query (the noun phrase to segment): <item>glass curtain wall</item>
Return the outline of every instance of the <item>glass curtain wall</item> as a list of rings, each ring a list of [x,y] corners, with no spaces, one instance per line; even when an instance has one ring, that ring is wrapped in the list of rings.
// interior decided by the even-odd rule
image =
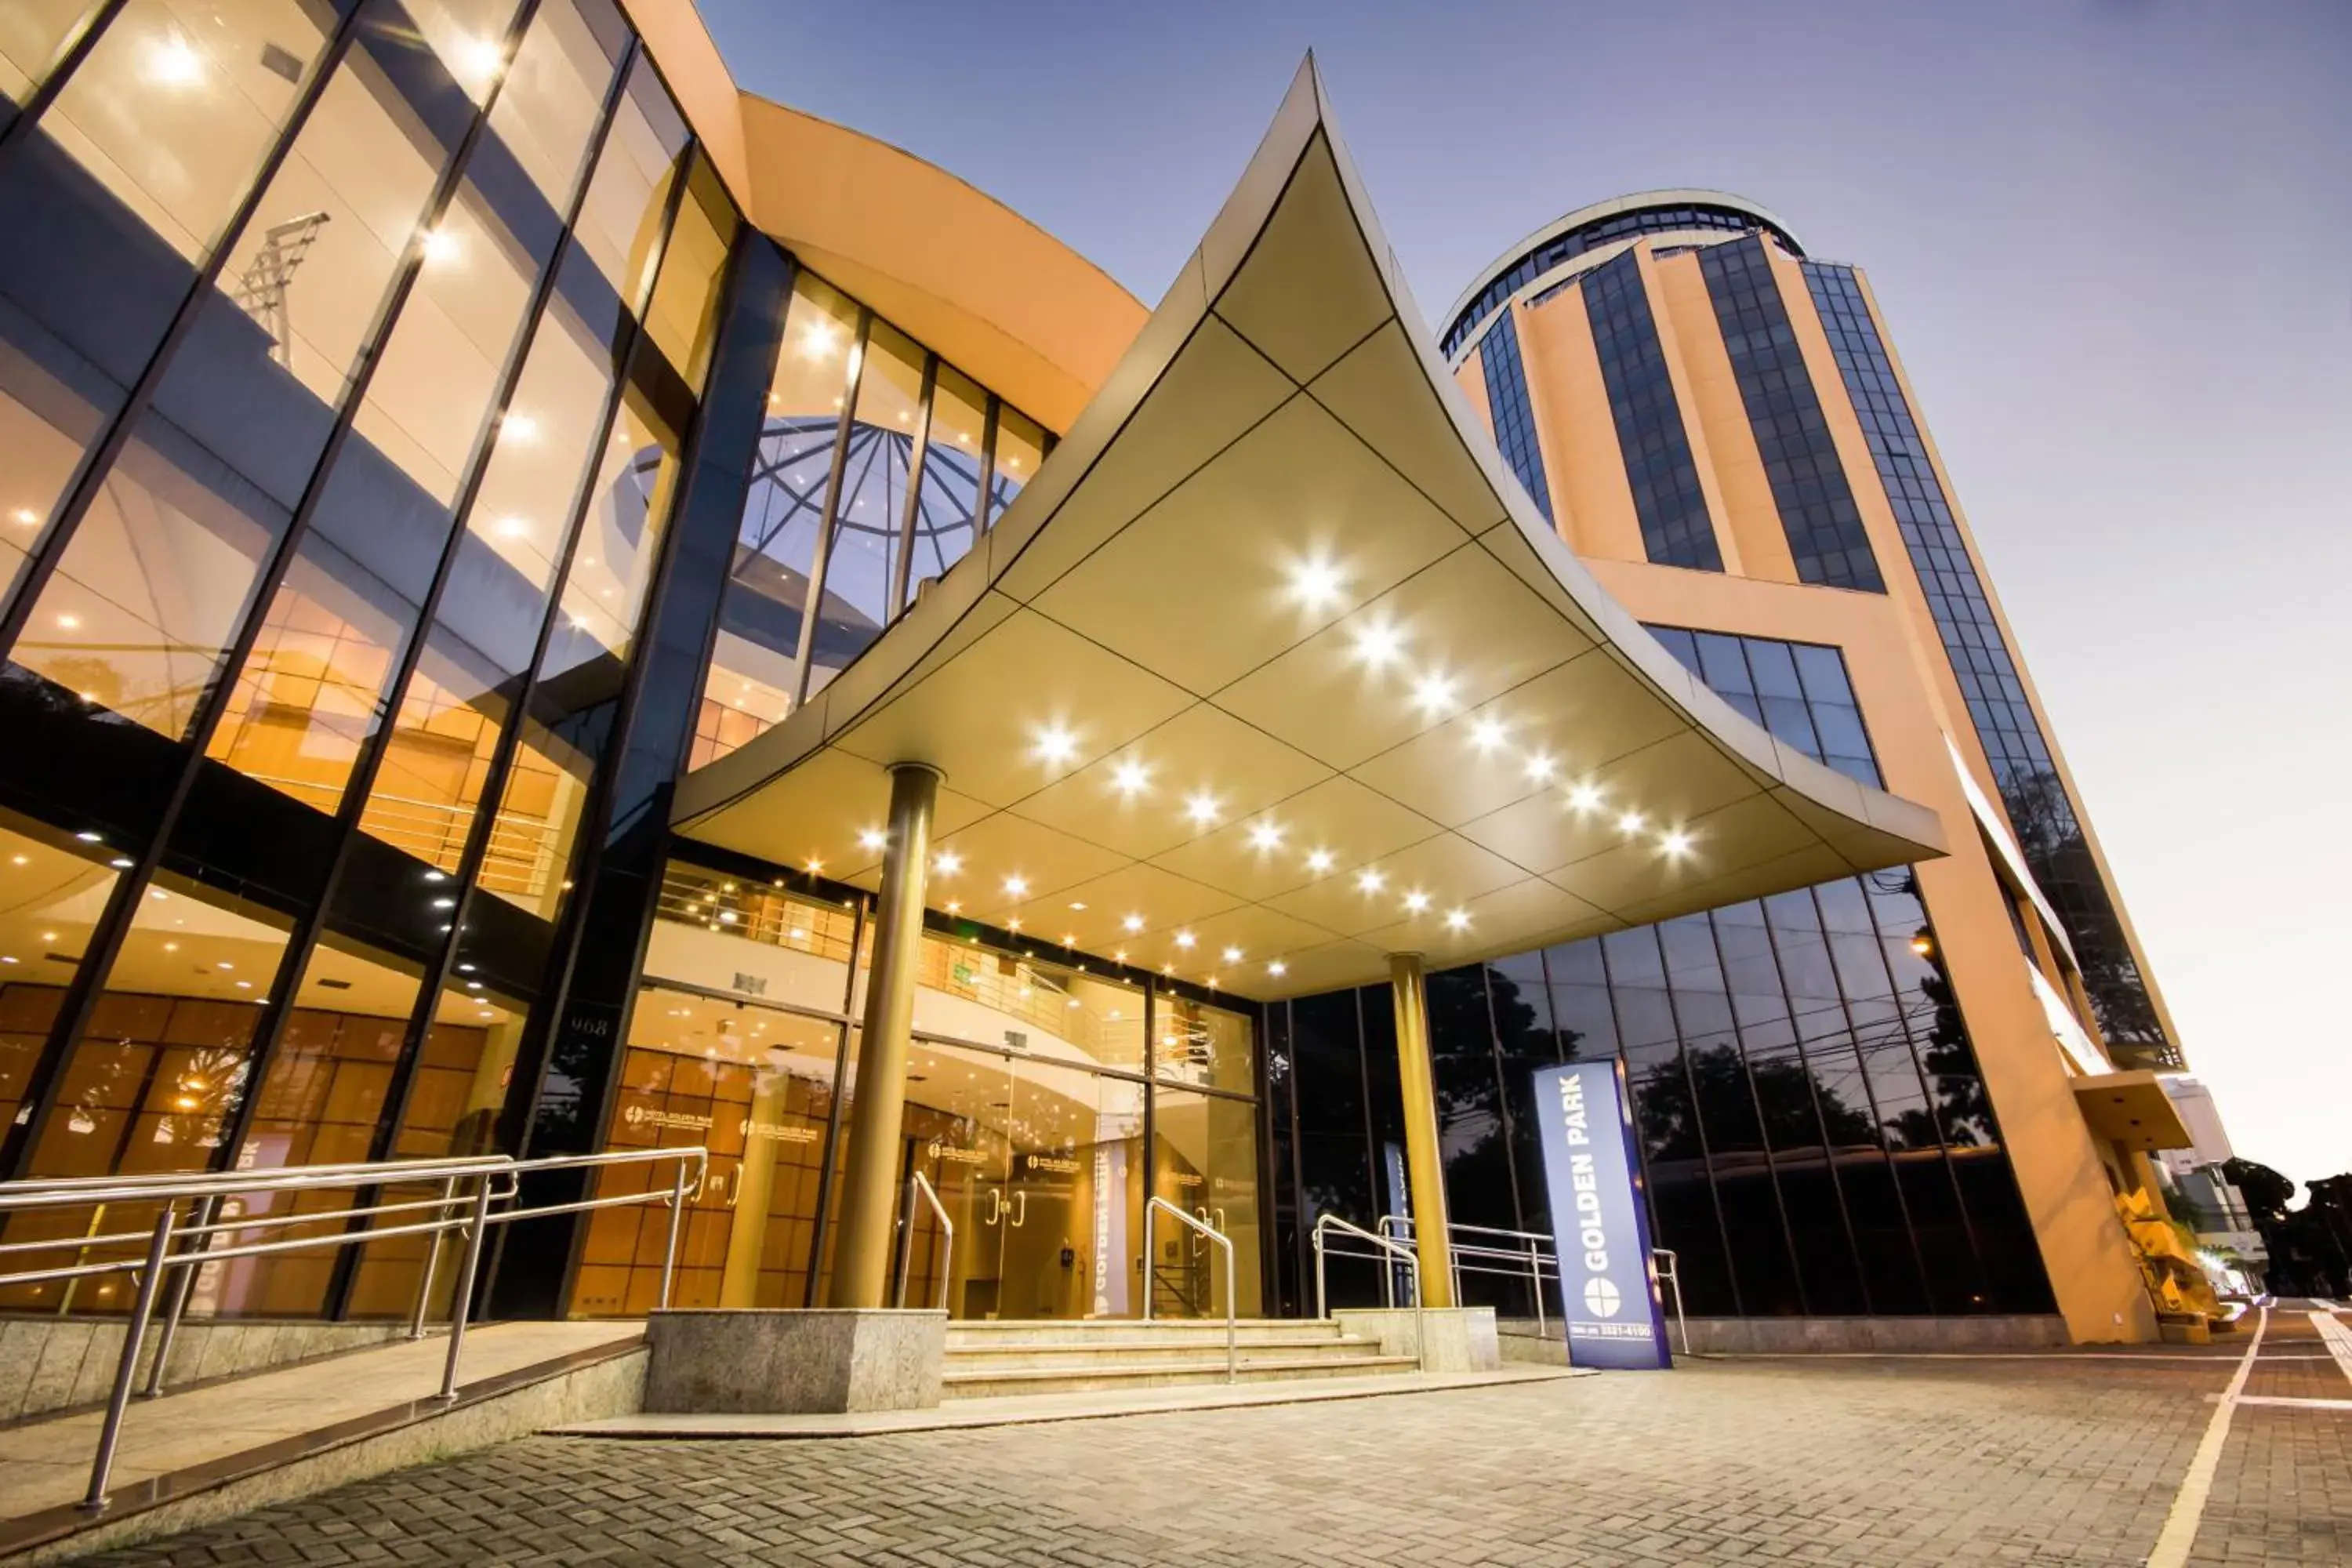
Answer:
[[[797,279],[721,613],[721,624],[703,693],[689,765],[699,766],[740,747],[827,683],[972,547],[1042,464],[1054,438],[1037,423],[824,280],[803,271]]]
[[[1156,1194],[1222,1231],[1233,1243],[1232,1283],[1240,1311],[1256,1315],[1264,1304],[1255,1019],[1199,994],[962,924],[926,932],[919,967],[900,1165],[902,1215],[910,1228],[893,1281],[909,1305],[943,1303],[956,1318],[1066,1319],[1139,1316],[1147,1289],[1161,1316],[1221,1316],[1227,1278],[1223,1249],[1162,1215],[1148,1268],[1142,1247],[1145,1199]],[[792,1306],[820,1300],[835,1237],[845,1120],[865,975],[864,898],[803,876],[733,874],[675,861],[668,868],[606,1138],[608,1147],[708,1144],[713,1170],[682,1231],[675,1300],[681,1306]],[[570,1303],[580,1314],[640,1313],[656,1301],[669,1222],[660,1210],[601,1212],[583,1244]],[[611,1172],[600,1190],[617,1193],[646,1179],[641,1172]],[[919,1176],[949,1218],[914,1194]]]
[[[0,915],[0,1173],[26,1176],[204,1169],[471,1152],[496,1146],[556,921],[578,876],[580,822],[659,561],[740,219],[614,0],[355,0],[216,5],[130,0],[64,58],[78,7],[11,7],[0,23],[0,89],[34,113],[0,121],[0,710],[22,742],[0,765],[0,852],[16,894]],[[206,1273],[195,1310],[228,1314],[405,1314],[424,1250],[390,1241],[355,1252],[253,1260]],[[109,1310],[98,1289],[16,1304]],[[85,1235],[100,1218],[85,1212],[38,1222]],[[331,1221],[341,1194],[303,1200]]]
[[[1953,1314],[2049,1311],[2048,1282],[1915,876],[1896,868],[1428,977],[1432,1047],[1450,1216],[1454,1223],[1549,1234],[1546,1186],[1528,1099],[1537,1068],[1617,1056],[1627,1067],[1655,1245],[1676,1251],[1688,1310],[1699,1316]],[[1268,1034],[1289,1047],[1270,1079],[1270,1118],[1290,1142],[1274,1211],[1311,1301],[1310,1227],[1324,1211],[1360,1224],[1402,1210],[1390,1148],[1400,1119],[1387,988],[1373,987],[1269,1006]],[[1879,778],[1839,651],[1824,647],[1655,627],[1662,642],[1729,701],[1819,760],[1875,785]],[[1485,1258],[1464,1279],[1466,1299],[1510,1313],[1529,1310],[1526,1278]],[[1370,1302],[1381,1286],[1370,1264],[1329,1265],[1335,1300]]]

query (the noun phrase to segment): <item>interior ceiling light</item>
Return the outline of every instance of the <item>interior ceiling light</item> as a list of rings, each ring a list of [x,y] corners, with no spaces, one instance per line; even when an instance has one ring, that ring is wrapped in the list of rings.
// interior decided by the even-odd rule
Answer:
[[[173,87],[188,87],[202,83],[205,74],[204,58],[184,39],[175,34],[156,45],[150,55],[146,70],[150,78],[160,84]]]
[[[1175,937],[1176,943],[1180,948],[1190,949],[1195,945],[1197,938],[1188,931],[1180,931]]]
[[[1382,668],[1398,657],[1402,650],[1403,639],[1394,627],[1383,622],[1371,622],[1359,628],[1354,634],[1353,651],[1355,658],[1369,667],[1377,669]]]
[[[1620,816],[1617,826],[1622,833],[1629,835],[1639,833],[1644,826],[1644,820],[1641,812],[1628,811]]]
[[[1589,813],[1598,809],[1601,805],[1603,798],[1602,792],[1590,783],[1577,784],[1569,794],[1569,804],[1579,811]]]
[[[1360,890],[1366,893],[1377,892],[1384,884],[1384,875],[1375,869],[1367,868],[1357,875],[1357,885]]]
[[[1187,814],[1194,822],[1204,826],[1215,821],[1218,815],[1218,802],[1214,797],[1203,792],[1190,797],[1186,805]]]
[[[1129,932],[1140,932],[1144,928],[1145,921],[1140,914],[1129,913],[1122,921],[1123,929]]]
[[[1057,724],[1040,731],[1035,737],[1034,749],[1039,759],[1049,765],[1057,766],[1066,764],[1076,754],[1077,747],[1076,739],[1067,729]]]
[[[1283,837],[1283,830],[1276,825],[1271,822],[1260,822],[1250,830],[1249,837],[1252,847],[1261,851],[1269,851],[1278,847]]]
[[[1311,611],[1322,609],[1338,601],[1344,583],[1338,570],[1329,561],[1310,558],[1293,570],[1291,584],[1292,594],[1303,606]]]
[[[1028,889],[1028,885],[1024,878],[1015,875],[1005,878],[1003,884],[1004,892],[1011,897],[1019,898],[1025,896]]]
[[[1471,733],[1471,741],[1481,752],[1490,752],[1500,746],[1507,738],[1507,728],[1500,720],[1486,715],[1475,721]]]
[[[1458,908],[1449,911],[1445,917],[1445,923],[1448,929],[1458,931],[1466,930],[1470,922],[1470,918],[1466,910]]]
[[[1113,773],[1113,785],[1123,795],[1132,795],[1146,788],[1149,782],[1149,768],[1139,761],[1129,760],[1118,764]]]
[[[1441,674],[1433,673],[1423,678],[1415,686],[1414,703],[1425,712],[1432,715],[1444,711],[1454,704],[1454,680]]]
[[[1403,901],[1405,909],[1410,912],[1417,914],[1426,910],[1430,902],[1429,896],[1422,890],[1414,889],[1405,893]]]
[[[804,869],[811,874],[821,874],[824,868],[824,862],[816,857],[809,857],[804,863]]]
[[[534,440],[540,431],[537,421],[529,415],[510,410],[500,418],[500,427],[503,436],[526,444]]]
[[[1533,753],[1527,758],[1524,764],[1525,774],[1531,784],[1540,784],[1549,783],[1556,772],[1556,765],[1549,756],[1542,753]]]
[[[1307,864],[1309,870],[1318,874],[1328,872],[1332,867],[1334,859],[1330,852],[1324,849],[1318,848],[1310,852],[1307,858]]]
[[[1282,960],[1270,961],[1266,967],[1271,975],[1278,977],[1286,973],[1286,965]]]
[[[882,831],[874,827],[859,831],[858,839],[861,847],[870,850],[879,850],[887,845],[887,835]]]
[[[1687,834],[1679,830],[1665,833],[1659,841],[1663,851],[1669,856],[1678,858],[1687,853],[1691,846],[1691,839]]]
[[[1233,946],[1228,946],[1223,950],[1223,961],[1228,963],[1233,963],[1240,962],[1243,956],[1242,949]]]
[[[934,865],[937,873],[942,875],[953,875],[961,869],[963,862],[960,854],[951,850],[943,850],[936,856]]]
[[[439,228],[426,231],[422,239],[422,255],[426,262],[436,264],[448,264],[457,259],[462,247],[455,237]]]

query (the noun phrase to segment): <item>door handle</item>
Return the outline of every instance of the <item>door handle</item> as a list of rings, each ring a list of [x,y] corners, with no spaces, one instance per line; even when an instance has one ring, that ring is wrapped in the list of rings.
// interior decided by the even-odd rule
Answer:
[[[988,1189],[992,1203],[992,1209],[990,1214],[982,1223],[988,1226],[997,1225],[1002,1219],[1006,1206],[1003,1200],[1002,1187],[992,1187]]]
[[[1010,1227],[1018,1228],[1025,1224],[1025,1207],[1027,1192],[1024,1190],[1014,1194],[1013,1216],[1009,1223]]]

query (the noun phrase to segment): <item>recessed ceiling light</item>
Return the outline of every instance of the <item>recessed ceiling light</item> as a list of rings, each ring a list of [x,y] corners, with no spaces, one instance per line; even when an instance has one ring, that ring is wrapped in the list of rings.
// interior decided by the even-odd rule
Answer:
[[[1617,825],[1621,832],[1630,835],[1640,832],[1644,825],[1644,819],[1640,812],[1629,811],[1620,815]]]
[[[1312,559],[1300,563],[1292,573],[1291,592],[1306,608],[1311,610],[1320,609],[1338,600],[1342,585],[1342,580],[1336,567],[1327,561]]]
[[[1490,752],[1502,744],[1507,738],[1507,729],[1501,721],[1491,716],[1485,716],[1475,721],[1471,733],[1472,743],[1483,752]]]
[[[1219,804],[1214,797],[1203,792],[1194,795],[1188,800],[1186,808],[1188,816],[1194,821],[1204,826],[1215,820],[1218,815]]]
[[[1414,701],[1425,713],[1434,714],[1444,710],[1454,704],[1454,680],[1441,674],[1433,673],[1423,678],[1415,686]]]
[[[1113,785],[1122,794],[1132,795],[1147,787],[1150,774],[1148,767],[1140,762],[1130,759],[1118,763],[1113,773]]]
[[[1580,812],[1593,812],[1602,805],[1603,794],[1600,789],[1589,783],[1575,785],[1569,793],[1569,804]]]
[[[1459,931],[1467,928],[1470,922],[1470,918],[1466,910],[1457,908],[1448,912],[1445,918],[1445,923],[1449,929]]]
[[[1333,857],[1329,851],[1318,848],[1310,852],[1307,858],[1307,864],[1311,872],[1321,873],[1328,872],[1334,863]]]
[[[1686,833],[1677,830],[1664,835],[1660,840],[1661,847],[1668,856],[1680,857],[1690,849],[1691,840]]]
[[[1188,931],[1179,931],[1174,939],[1180,948],[1190,949],[1195,945],[1197,938]]]
[[[1130,912],[1122,921],[1123,929],[1129,932],[1139,932],[1143,930],[1145,922],[1141,915]]]
[[[1375,869],[1367,868],[1358,874],[1357,884],[1360,890],[1366,893],[1377,892],[1384,885],[1385,876]]]
[[[1269,962],[1267,968],[1270,974],[1279,977],[1286,973],[1286,964],[1282,961],[1276,960]]]
[[[961,869],[963,863],[961,855],[951,850],[943,850],[935,857],[934,868],[940,875],[953,875]]]
[[[1430,902],[1429,896],[1422,890],[1414,889],[1407,892],[1403,900],[1405,909],[1410,912],[1416,913],[1423,911]]]
[[[500,427],[503,435],[525,443],[532,441],[540,432],[537,421],[528,415],[509,410],[500,420]]]
[[[1005,878],[1003,884],[1004,893],[1015,898],[1024,897],[1028,889],[1028,885],[1024,878],[1016,875]]]
[[[1252,847],[1261,851],[1269,851],[1278,847],[1282,839],[1283,831],[1277,825],[1266,820],[1256,825],[1251,829],[1249,837]]]
[[[1034,746],[1039,758],[1049,765],[1063,765],[1075,756],[1077,747],[1076,738],[1066,729],[1059,725],[1052,725],[1037,733]]]
[[[1240,962],[1243,956],[1242,949],[1233,946],[1228,946],[1223,950],[1223,958],[1225,963],[1232,963]]]
[[[861,847],[868,850],[879,850],[887,845],[887,835],[879,829],[869,828],[859,831],[858,841]]]
[[[1549,783],[1556,772],[1556,764],[1548,755],[1538,752],[1528,755],[1524,763],[1524,771],[1527,778],[1532,784],[1540,784]]]
[[[1373,668],[1383,668],[1402,652],[1403,639],[1394,627],[1383,622],[1372,622],[1359,628],[1354,634],[1353,652],[1356,658]]]
[[[1071,901],[1067,907],[1074,911],[1084,911],[1089,907],[1086,901]]]
[[[804,869],[811,874],[817,874],[822,872],[824,868],[824,863],[819,858],[810,857],[804,861]]]

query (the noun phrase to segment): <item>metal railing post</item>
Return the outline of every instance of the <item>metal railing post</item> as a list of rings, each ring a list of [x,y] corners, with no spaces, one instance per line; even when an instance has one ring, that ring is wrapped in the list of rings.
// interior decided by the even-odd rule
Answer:
[[[436,1276],[438,1257],[444,1237],[436,1232],[430,1239],[413,1310],[408,1339],[413,1342],[424,1339],[433,1281]],[[458,1178],[452,1176],[444,1182],[442,1207],[436,1212],[439,1217],[447,1217],[448,1212],[456,1205]]]
[[[677,1250],[687,1192],[685,1158],[681,1155],[674,1173],[670,1204],[670,1214],[660,1287],[659,1308],[667,1310],[671,1303]]]
[[[1143,1300],[1142,1321],[1149,1322],[1154,1321],[1154,1299],[1156,1295],[1156,1252],[1154,1243],[1155,1198],[1146,1203],[1143,1217],[1143,1262],[1142,1279]]]
[[[157,1338],[157,1347],[141,1396],[147,1398],[158,1397],[162,1392],[167,1363],[188,1299],[192,1293],[202,1253],[209,1248],[212,1238],[211,1227],[224,1200],[216,1194],[200,1200],[194,1215],[194,1224],[198,1237],[194,1259],[184,1267],[172,1285],[169,1301]]]
[[[94,1513],[105,1509],[111,1470],[119,1446],[121,1427],[135,1379],[141,1348],[152,1315],[161,1281],[167,1266],[176,1215],[173,1203],[166,1199],[155,1225],[130,1320],[125,1326],[123,1344],[82,1508]]]
[[[487,1173],[478,1178],[457,1287],[451,1311],[449,1341],[439,1398],[453,1402],[457,1394],[458,1367],[482,1247],[488,1229],[492,1184]]]
[[[1547,1332],[1545,1309],[1539,1264],[1539,1257],[1535,1240],[1530,1238],[1528,1244],[1528,1274],[1536,1320],[1539,1337]]]

